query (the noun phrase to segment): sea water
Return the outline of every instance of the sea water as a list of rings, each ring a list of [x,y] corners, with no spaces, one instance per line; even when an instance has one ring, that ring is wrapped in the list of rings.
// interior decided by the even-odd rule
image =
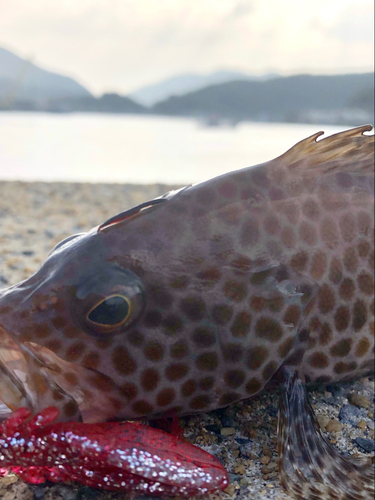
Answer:
[[[183,118],[137,115],[118,115],[79,113],[75,114],[58,114],[15,112],[0,112],[0,180],[129,183],[147,183],[188,184],[202,181],[223,173],[268,161],[283,153],[297,142],[320,130],[324,130],[329,135],[349,127],[306,124],[286,124],[243,122],[235,126],[223,123],[216,126],[210,126],[191,118]]]

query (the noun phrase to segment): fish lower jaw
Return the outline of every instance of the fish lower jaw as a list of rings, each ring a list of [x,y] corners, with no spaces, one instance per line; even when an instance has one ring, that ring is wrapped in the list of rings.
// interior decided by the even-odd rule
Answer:
[[[34,412],[35,406],[31,398],[22,391],[7,377],[3,374],[0,369],[0,421],[8,417],[10,413],[22,407],[26,407]]]
[[[36,411],[36,393],[32,385],[28,374],[29,370],[28,364],[24,353],[15,341],[0,326],[0,420],[2,415],[15,410],[21,407],[27,407],[32,411]]]

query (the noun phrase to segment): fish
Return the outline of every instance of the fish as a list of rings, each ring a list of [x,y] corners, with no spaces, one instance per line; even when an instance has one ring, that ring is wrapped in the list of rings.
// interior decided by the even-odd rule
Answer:
[[[374,135],[367,134],[373,127],[365,125],[318,140],[323,131],[303,140],[278,158],[262,164],[232,172],[201,183],[176,190],[114,216],[91,231],[69,237],[55,247],[39,270],[29,279],[0,291],[0,399],[13,413],[0,429],[0,467],[12,467],[27,479],[37,453],[26,456],[25,441],[34,437],[44,450],[51,435],[66,442],[66,432],[82,433],[91,444],[100,430],[107,438],[120,432],[114,421],[163,418],[213,410],[259,394],[276,384],[281,387],[278,426],[279,479],[287,492],[299,500],[357,500],[373,498],[374,478],[371,463],[342,457],[322,434],[307,395],[306,385],[340,382],[371,374],[374,370]],[[68,467],[65,447],[61,454],[56,446],[53,454],[43,455],[36,474]],[[143,427],[129,443],[139,442],[147,452],[151,434]],[[139,466],[147,484],[147,466]],[[218,482],[223,487],[228,484],[224,473]],[[181,493],[192,494],[185,485],[181,485]],[[208,492],[207,485],[194,491]]]

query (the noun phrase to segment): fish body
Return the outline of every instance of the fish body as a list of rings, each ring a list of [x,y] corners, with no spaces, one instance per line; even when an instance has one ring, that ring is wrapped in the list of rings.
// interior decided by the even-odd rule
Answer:
[[[319,133],[299,143],[280,157],[264,164],[233,172],[169,194],[118,215],[87,233],[71,237],[57,245],[39,271],[26,281],[0,292],[0,340],[3,347],[0,396],[12,410],[27,405],[34,413],[52,404],[60,409],[61,420],[81,419],[85,422],[184,414],[212,410],[259,393],[286,369],[292,369],[303,382],[336,382],[371,373],[374,360],[374,211],[374,175],[373,136],[363,135],[370,127],[362,127],[317,141]]]

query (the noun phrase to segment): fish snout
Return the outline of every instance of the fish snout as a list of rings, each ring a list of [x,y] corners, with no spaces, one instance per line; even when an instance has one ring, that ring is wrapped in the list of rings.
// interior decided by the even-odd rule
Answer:
[[[21,326],[20,317],[20,312],[17,306],[17,285],[0,290],[0,421],[9,411],[13,411],[21,407],[26,407],[34,412],[36,408],[36,395],[30,375],[30,369],[25,350],[18,339],[19,335],[18,333]]]

